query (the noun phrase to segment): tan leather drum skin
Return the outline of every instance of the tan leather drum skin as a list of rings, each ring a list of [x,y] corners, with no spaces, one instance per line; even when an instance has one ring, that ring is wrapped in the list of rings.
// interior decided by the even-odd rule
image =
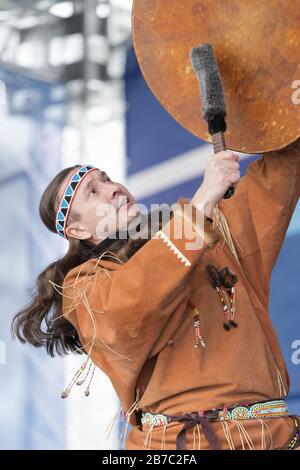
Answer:
[[[300,0],[135,0],[133,5],[132,24],[134,47],[141,70],[151,90],[168,112],[185,128],[203,140],[211,142],[206,121],[202,119],[199,85],[189,60],[190,48],[209,42],[214,48],[223,82],[227,111],[227,120],[226,144],[228,148],[247,153],[261,153],[280,149],[295,141],[300,135]]]

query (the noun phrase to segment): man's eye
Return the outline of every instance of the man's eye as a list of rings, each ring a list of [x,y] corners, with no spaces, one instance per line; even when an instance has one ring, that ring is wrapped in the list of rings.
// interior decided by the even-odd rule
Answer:
[[[107,176],[106,175],[105,182],[112,182],[112,180]]]

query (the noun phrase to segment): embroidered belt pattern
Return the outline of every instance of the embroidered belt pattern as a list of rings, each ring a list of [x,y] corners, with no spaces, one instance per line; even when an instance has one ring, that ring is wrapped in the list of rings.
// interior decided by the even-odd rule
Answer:
[[[206,413],[209,415],[209,420],[215,420],[219,421],[230,420],[236,420],[259,419],[287,416],[289,413],[287,406],[283,400],[267,401],[269,402],[258,403],[248,406],[239,406],[227,409],[219,410],[212,410],[208,412],[199,412],[199,414],[205,417]],[[172,417],[162,414],[154,414],[147,412],[142,414],[141,422],[143,425],[160,426],[164,426],[173,421]],[[214,419],[211,418],[213,414]]]

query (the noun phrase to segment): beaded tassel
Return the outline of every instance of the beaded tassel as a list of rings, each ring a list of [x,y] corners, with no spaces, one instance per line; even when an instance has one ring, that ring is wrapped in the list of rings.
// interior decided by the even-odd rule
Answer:
[[[63,399],[67,398],[72,389],[76,382],[77,385],[82,385],[87,379],[90,374],[91,369],[93,364],[91,360],[88,370],[85,376],[82,380],[78,380],[83,373],[86,369],[91,358],[87,358],[80,367],[74,375],[69,384],[63,391],[61,395]],[[95,366],[94,366],[88,385],[85,391],[85,396],[88,396],[90,392],[89,390],[91,382],[93,378],[95,371]]]
[[[96,367],[94,365],[93,370],[91,376],[89,380],[88,385],[84,393],[85,393],[85,396],[89,396],[90,392],[90,387],[92,380],[93,379]],[[87,374],[86,379],[88,375],[89,374]]]
[[[82,380],[76,382],[77,385],[79,386],[83,384],[86,380],[90,372],[92,365],[92,361],[89,366],[88,370],[85,376]]]
[[[199,312],[196,306],[189,300],[188,303],[189,307],[192,309],[194,318],[194,328],[196,340],[195,341],[195,348],[198,349],[200,344],[204,349],[206,346],[206,345],[202,336],[201,337],[200,328],[200,323]]]
[[[233,288],[232,286],[229,293],[230,299],[230,308],[229,308],[225,299],[226,294],[225,294],[224,290],[222,290],[217,286],[216,285],[216,289],[218,293],[223,307],[224,315],[226,320],[224,324],[223,325],[226,331],[228,331],[232,329],[233,328],[237,328],[238,324],[235,321],[235,295],[236,295],[234,286]]]
[[[295,436],[292,438],[287,447],[289,451],[290,450],[293,450],[297,445],[300,441],[300,431],[297,419],[294,418],[294,421],[296,432]]]
[[[223,269],[219,271],[212,265],[207,265],[206,268],[207,269],[212,286],[216,289],[222,304],[223,309],[226,322],[223,325],[226,331],[229,331],[233,328],[237,328],[238,325],[235,320],[236,310],[236,293],[234,285],[236,284],[237,280],[236,276],[228,267],[224,267]],[[230,297],[230,307],[228,307],[226,292],[220,287],[223,286],[226,290]]]

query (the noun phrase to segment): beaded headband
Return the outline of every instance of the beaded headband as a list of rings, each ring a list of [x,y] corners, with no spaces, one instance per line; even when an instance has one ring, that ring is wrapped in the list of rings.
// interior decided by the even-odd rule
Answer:
[[[74,197],[79,186],[82,181],[86,175],[97,168],[90,165],[87,165],[80,168],[74,173],[71,176],[66,186],[61,199],[58,209],[56,217],[56,229],[58,234],[63,237],[67,239],[65,231],[69,214]]]

